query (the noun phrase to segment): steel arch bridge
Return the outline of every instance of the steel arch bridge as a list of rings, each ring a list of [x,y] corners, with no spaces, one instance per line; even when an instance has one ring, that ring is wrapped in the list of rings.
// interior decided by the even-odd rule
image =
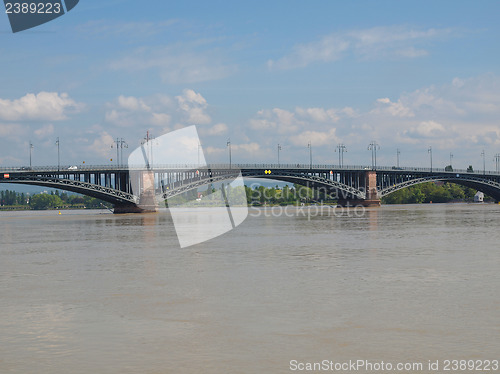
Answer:
[[[343,203],[369,205],[380,205],[380,199],[398,190],[425,182],[442,181],[455,183],[474,188],[500,201],[500,172],[468,172],[464,170],[447,171],[438,169],[380,167],[375,170],[364,166],[340,167],[332,165],[242,164],[218,164],[203,168],[196,165],[170,165],[156,166],[151,170],[136,168],[101,166],[68,167],[8,168],[0,168],[0,183],[11,183],[49,187],[78,193],[101,199],[114,205],[116,213],[141,212],[145,210],[138,207],[145,198],[144,187],[144,176],[149,175],[153,185],[150,193],[154,194],[157,203],[189,191],[212,184],[229,182],[241,175],[244,178],[260,178],[298,184],[322,191]]]

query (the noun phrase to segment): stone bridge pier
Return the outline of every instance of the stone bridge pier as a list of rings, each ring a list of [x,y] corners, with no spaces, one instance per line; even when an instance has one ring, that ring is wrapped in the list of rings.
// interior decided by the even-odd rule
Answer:
[[[374,170],[370,170],[365,172],[365,187],[366,199],[351,199],[353,200],[346,199],[342,199],[338,201],[338,205],[346,207],[358,206],[359,205],[366,207],[376,207],[381,206],[381,201],[378,195],[377,182],[377,172]]]

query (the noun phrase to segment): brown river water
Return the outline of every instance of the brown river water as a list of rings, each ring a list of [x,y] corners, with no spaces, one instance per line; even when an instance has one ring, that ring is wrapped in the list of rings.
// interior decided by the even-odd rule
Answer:
[[[443,372],[447,360],[473,360],[484,365],[500,358],[500,206],[491,204],[433,204],[368,208],[364,214],[333,214],[334,208],[307,216],[290,207],[286,215],[269,209],[252,209],[248,218],[234,230],[209,241],[181,250],[169,214],[113,215],[106,211],[56,211],[0,212],[0,372],[29,374],[107,373],[278,373],[305,372],[307,363],[343,363],[361,359],[376,363],[422,363],[424,372]],[[429,362],[438,362],[439,371],[428,369]]]

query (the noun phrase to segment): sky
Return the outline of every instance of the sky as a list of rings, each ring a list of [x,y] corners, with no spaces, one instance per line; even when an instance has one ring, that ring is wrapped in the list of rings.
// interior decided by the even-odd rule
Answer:
[[[434,168],[451,164],[456,168],[482,168],[484,151],[487,170],[495,170],[494,156],[500,152],[500,1],[335,1],[331,0],[203,1],[178,2],[153,0],[142,2],[127,0],[80,0],[78,6],[62,17],[36,28],[13,34],[6,14],[0,14],[0,167],[29,165],[29,142],[33,144],[33,166],[57,165],[56,138],[60,139],[61,165],[111,165],[116,163],[116,148],[110,148],[114,140],[123,138],[129,146],[124,151],[124,158],[139,145],[148,132],[156,137],[196,124],[206,159],[210,162],[229,162],[227,142],[230,138],[232,163],[276,163],[280,144],[280,163],[309,163],[309,141],[314,164],[338,164],[337,145],[345,144],[344,165],[371,165],[371,153],[367,148],[371,141],[378,142],[377,164],[395,166],[399,149],[400,166],[429,167],[431,146]]]

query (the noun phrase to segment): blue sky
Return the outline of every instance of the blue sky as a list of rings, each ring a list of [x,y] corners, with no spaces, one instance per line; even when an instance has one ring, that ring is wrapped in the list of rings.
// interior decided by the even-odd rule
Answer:
[[[485,149],[487,169],[494,169],[493,156],[500,152],[500,27],[498,21],[500,2],[496,1],[275,1],[201,1],[181,2],[159,1],[140,2],[125,0],[105,1],[81,0],[79,5],[66,15],[39,27],[15,34],[11,33],[6,14],[0,16],[0,166],[26,165],[29,161],[29,140],[34,144],[33,165],[53,165],[57,163],[56,137],[60,137],[62,164],[111,164],[117,157],[110,144],[118,137],[126,139],[130,151],[138,145],[148,129],[155,137],[192,124],[197,124],[207,159],[214,162],[228,160],[226,141],[231,138],[233,162],[277,162],[277,143],[282,145],[281,162],[309,163],[307,144],[312,141],[314,163],[338,163],[335,147],[341,142],[347,146],[345,164],[368,165],[372,159],[367,147],[371,140],[379,142],[378,164],[390,166],[396,164],[396,149],[401,149],[401,166],[429,166],[428,148],[432,145],[434,166],[445,167],[452,153],[455,168],[482,167],[481,151]]]

